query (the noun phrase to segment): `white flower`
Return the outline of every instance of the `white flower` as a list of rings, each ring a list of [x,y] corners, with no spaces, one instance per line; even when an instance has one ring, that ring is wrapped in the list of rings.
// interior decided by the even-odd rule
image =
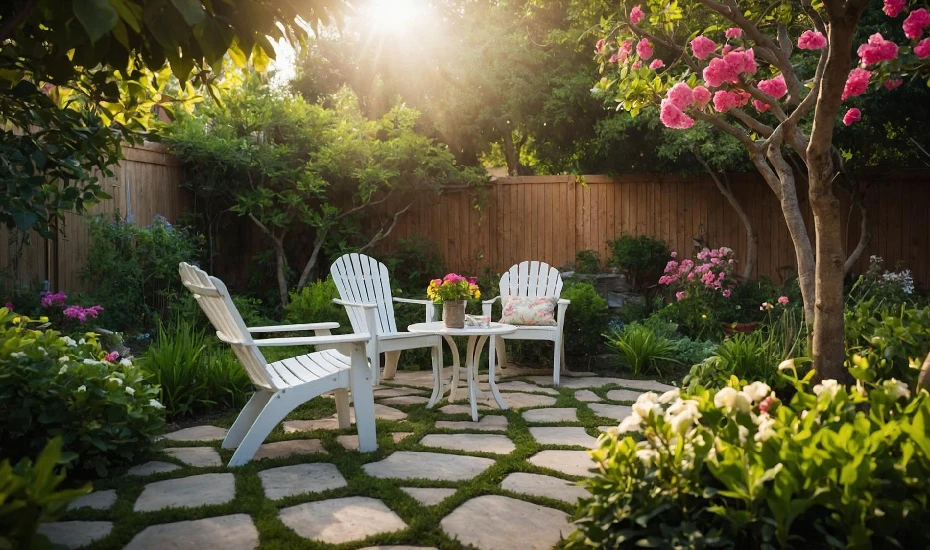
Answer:
[[[133,395],[135,392],[135,390],[131,387],[127,386],[125,389],[126,393],[130,394],[128,395]]]
[[[113,377],[108,378],[108,382],[109,381],[117,383],[117,385],[122,386],[123,382],[119,378]]]
[[[656,451],[649,449],[640,449],[635,452],[636,457],[640,459],[644,465],[648,467],[651,466],[653,461],[657,455]]]
[[[635,412],[623,419],[617,428],[617,433],[623,433],[639,431],[643,419]]]
[[[776,433],[772,428],[776,422],[774,418],[767,414],[765,415],[760,415],[760,420],[758,423],[758,427],[757,432],[754,437],[755,441],[759,442],[763,442],[767,440]]]
[[[895,400],[902,398],[902,397],[906,399],[910,398],[910,392],[907,385],[903,382],[899,381],[893,378],[883,382],[883,386]]]
[[[83,361],[84,364],[93,365],[101,364],[100,363],[100,361],[88,358],[85,358]]]
[[[70,360],[70,357],[68,356],[63,356],[59,358],[60,363],[61,362],[66,362]]]
[[[714,405],[719,408],[725,408],[729,410],[737,410],[747,412],[751,409],[751,402],[748,396],[744,393],[738,391],[731,387],[725,387],[716,393],[714,399]]]
[[[159,409],[164,409],[164,406],[158,401],[154,399],[149,400],[149,405],[154,408]]]
[[[82,338],[78,341],[78,345],[82,345],[86,344],[86,340],[85,338]]]
[[[763,302],[760,307],[760,310],[765,311],[771,310],[774,308],[773,304],[772,304],[768,302]]]
[[[658,403],[662,404],[666,404],[680,397],[680,392],[679,388],[675,388],[662,394],[658,399]]]
[[[739,440],[741,445],[744,445],[746,442],[749,434],[749,430],[745,426],[739,425],[738,428],[738,434]]]
[[[85,385],[81,385],[81,386],[77,388],[77,392],[82,392],[86,391],[86,387]]]
[[[68,336],[62,336],[61,339],[70,347],[75,347],[77,346],[77,342],[75,340]]]
[[[10,356],[16,358],[22,358],[26,357],[26,354],[23,352],[14,352],[10,354]]]
[[[670,423],[674,432],[682,434],[685,432],[702,416],[697,407],[698,402],[693,400],[684,400],[678,399],[668,408],[665,414],[665,420]]]
[[[778,366],[778,371],[791,370],[795,370],[795,362],[794,358],[789,358],[781,362]]]
[[[813,387],[813,393],[819,397],[824,394],[828,395],[830,399],[833,399],[841,388],[841,387],[835,379],[828,379],[821,382]]]
[[[656,416],[661,413],[661,408],[657,403],[658,395],[654,392],[648,392],[639,396],[637,400],[632,406],[632,411],[643,419],[648,419],[650,412],[655,412]]]
[[[771,391],[771,389],[765,382],[757,381],[743,387],[743,392],[754,402],[758,403],[765,399]]]
[[[58,373],[60,375],[67,373],[68,367],[69,366],[65,365],[63,366],[62,366]]]
[[[132,366],[132,362],[128,359],[124,358],[119,361],[120,365],[127,367],[128,367]]]

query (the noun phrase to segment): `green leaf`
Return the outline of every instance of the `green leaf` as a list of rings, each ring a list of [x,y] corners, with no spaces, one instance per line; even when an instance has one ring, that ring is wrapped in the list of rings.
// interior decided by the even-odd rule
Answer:
[[[262,47],[256,43],[252,50],[251,60],[255,70],[261,73],[266,72],[270,63],[270,58]]]
[[[110,3],[117,12],[120,18],[131,28],[137,33],[141,32],[141,19],[143,11],[141,6],[133,2],[125,0],[109,0]]]
[[[73,3],[73,11],[75,16],[87,32],[92,42],[95,42],[107,34],[115,25],[119,18],[117,12],[111,4],[106,0],[75,0]]]
[[[193,26],[201,23],[205,17],[205,13],[202,5],[199,0],[172,0],[172,3],[181,14],[188,26]]]

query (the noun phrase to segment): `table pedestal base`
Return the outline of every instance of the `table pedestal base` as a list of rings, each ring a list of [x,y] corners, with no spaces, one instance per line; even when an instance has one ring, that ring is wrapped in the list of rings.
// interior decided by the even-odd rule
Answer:
[[[466,375],[472,420],[478,422],[477,404],[476,400],[479,393],[476,380],[477,367],[483,349],[489,338],[491,339],[489,355],[489,385],[491,393],[500,408],[504,411],[508,408],[497,388],[495,377],[495,352],[496,346],[495,335],[470,335],[468,339],[466,354]],[[432,362],[436,365],[440,365],[438,373],[434,365],[434,385],[433,392],[427,407],[432,408],[443,396],[448,389],[450,393],[449,401],[454,402],[459,378],[459,365],[454,365],[451,383],[448,388],[444,387],[441,370],[442,360]],[[448,340],[450,336],[443,336]]]

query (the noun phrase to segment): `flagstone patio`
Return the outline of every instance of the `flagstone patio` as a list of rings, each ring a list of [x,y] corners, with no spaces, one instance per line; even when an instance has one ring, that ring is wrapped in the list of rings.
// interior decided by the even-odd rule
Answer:
[[[545,549],[556,547],[572,530],[570,518],[578,499],[587,493],[576,482],[592,474],[587,449],[596,447],[598,435],[632,412],[627,404],[643,391],[664,391],[672,387],[655,381],[597,377],[566,377],[561,388],[552,387],[551,377],[537,369],[507,368],[499,386],[510,409],[502,412],[488,395],[482,396],[479,422],[469,420],[467,402],[443,403],[435,410],[426,410],[423,393],[432,383],[428,372],[401,372],[376,390],[379,451],[360,455],[354,429],[339,430],[328,398],[296,410],[269,438],[251,463],[239,468],[225,468],[232,452],[219,446],[234,416],[165,434],[163,451],[115,478],[96,482],[96,491],[72,504],[62,521],[46,524],[41,529],[55,542],[69,548],[156,550],[176,548],[237,550],[268,546],[295,548],[348,544],[350,548],[383,549],[478,548],[482,550]]]

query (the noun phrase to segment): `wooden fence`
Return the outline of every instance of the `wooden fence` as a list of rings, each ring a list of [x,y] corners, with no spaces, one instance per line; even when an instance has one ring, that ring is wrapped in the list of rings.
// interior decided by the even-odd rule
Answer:
[[[149,225],[158,214],[172,221],[193,205],[192,195],[180,187],[184,177],[179,161],[165,150],[164,146],[154,143],[147,143],[141,146],[123,145],[124,158],[113,170],[113,176],[101,179],[102,189],[113,198],[104,200],[90,209],[88,215],[103,214],[111,216],[117,213],[124,219],[130,219],[141,225]],[[33,234],[30,244],[21,247],[16,244],[17,238],[4,228],[0,230],[0,270],[12,276],[20,285],[36,285],[45,280],[50,281],[52,290],[78,291],[90,289],[93,282],[83,281],[79,274],[84,265],[90,244],[90,237],[83,217],[67,213],[62,221],[63,233],[56,241],[47,241]]]
[[[486,267],[501,272],[521,260],[538,259],[559,267],[574,260],[576,252],[588,249],[598,251],[603,262],[609,258],[608,241],[624,233],[655,236],[667,241],[672,250],[691,255],[698,241],[712,247],[730,246],[743,261],[747,245],[746,234],[737,216],[709,178],[662,175],[633,175],[611,178],[600,176],[542,176],[501,178],[493,182],[480,210],[474,208],[475,194],[467,189],[448,190],[438,197],[424,197],[416,201],[378,251],[385,256],[396,248],[398,239],[418,235],[436,241],[449,269],[475,275]],[[871,254],[883,256],[889,269],[898,262],[911,269],[916,280],[927,284],[930,276],[930,174],[923,172],[870,177],[867,200],[870,210],[872,240],[855,269],[863,272]],[[757,174],[743,174],[730,178],[735,192],[753,222],[760,241],[757,274],[779,280],[796,266],[793,246],[776,197]],[[844,200],[847,251],[854,248],[858,238],[859,217]],[[809,231],[813,234],[813,225],[804,190],[799,190]],[[384,206],[380,218],[405,205],[398,200]]]

